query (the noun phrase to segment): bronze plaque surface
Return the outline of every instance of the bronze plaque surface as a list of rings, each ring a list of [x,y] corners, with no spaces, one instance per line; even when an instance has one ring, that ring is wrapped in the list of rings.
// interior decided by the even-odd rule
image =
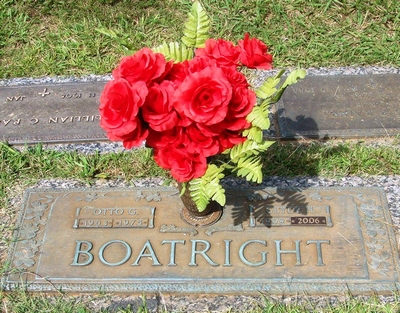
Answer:
[[[81,142],[108,139],[99,125],[100,116],[98,111],[99,97],[106,82],[94,82],[92,83],[58,84],[48,85],[35,85],[19,87],[0,87],[0,140],[7,141],[11,144],[19,144],[45,142],[49,143],[66,142]]]
[[[295,85],[288,87],[277,107],[278,123],[281,137],[286,138],[306,137],[311,138],[354,137],[365,137],[395,135],[400,134],[400,74],[387,74],[385,75],[309,76]]]
[[[384,293],[399,289],[399,260],[384,192],[377,188],[313,188],[296,190],[268,188],[256,190],[227,189],[227,202],[221,218],[216,224],[205,227],[193,227],[180,219],[181,203],[175,188],[109,189],[27,190],[14,241],[9,254],[9,275],[3,277],[3,288],[10,291],[22,285],[31,291],[52,291],[59,289],[66,291],[154,292],[187,293],[256,293],[260,291],[276,294],[306,292],[312,294],[353,292],[358,293],[375,292]]]

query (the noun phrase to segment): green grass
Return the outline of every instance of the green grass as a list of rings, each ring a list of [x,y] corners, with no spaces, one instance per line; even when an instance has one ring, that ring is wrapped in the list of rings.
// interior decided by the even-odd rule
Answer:
[[[52,75],[62,75],[103,74],[111,71],[125,52],[121,45],[96,30],[96,28],[113,29],[136,50],[145,46],[154,47],[165,41],[180,40],[182,28],[191,4],[191,0],[77,0],[73,1],[55,0],[0,0],[0,78]],[[281,0],[272,1],[256,0],[202,0],[203,5],[213,21],[211,31],[212,37],[222,37],[236,42],[246,32],[261,39],[267,43],[274,55],[276,67],[298,66],[303,67],[327,67],[349,65],[400,65],[400,6],[398,0],[369,0],[365,1],[333,0],[299,0],[295,1]]]
[[[254,299],[250,308],[245,312],[250,313],[298,313],[315,312],[338,313],[392,313],[399,312],[400,306],[396,296],[394,296],[395,302],[382,303],[377,295],[369,298],[361,297],[353,297],[349,295],[345,297],[346,301],[341,301],[334,304],[330,304],[320,300],[308,298],[297,301],[296,300],[285,303],[281,301],[263,296],[258,300]],[[88,313],[94,311],[93,306],[88,299],[78,299],[72,300],[66,295],[61,295],[49,297],[42,295],[33,296],[23,291],[19,291],[9,295],[0,292],[0,300],[2,300],[2,312],[25,313],[23,312],[36,313]],[[146,296],[143,296],[135,301],[130,300],[131,304],[126,303],[112,312],[125,313],[145,313],[149,312],[146,302]],[[230,308],[225,311],[226,313],[241,312],[234,308]],[[156,312],[171,312],[161,308]],[[109,312],[104,310],[95,310],[98,312]],[[185,312],[184,310],[174,311],[175,312]]]
[[[0,179],[2,183],[0,187],[0,207],[5,207],[9,191],[17,182],[27,185],[44,178],[48,179],[57,178],[65,179],[70,178],[80,179],[92,184],[97,179],[123,179],[128,181],[146,177],[163,177],[169,179],[168,173],[157,166],[149,154],[148,150],[140,149],[118,153],[101,154],[97,153],[86,155],[75,152],[59,152],[42,148],[41,144],[19,151],[5,144],[0,144]],[[284,144],[276,143],[264,154],[263,171],[264,176],[311,176],[342,177],[348,175],[366,176],[371,175],[400,175],[400,145],[374,147],[359,143],[320,143],[312,142],[300,144]]]

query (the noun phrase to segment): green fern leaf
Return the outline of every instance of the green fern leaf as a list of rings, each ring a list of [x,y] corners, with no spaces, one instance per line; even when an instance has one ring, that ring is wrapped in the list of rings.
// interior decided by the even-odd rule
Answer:
[[[260,129],[265,130],[269,128],[270,126],[270,122],[268,114],[269,114],[269,103],[268,101],[264,101],[261,105],[257,106],[256,105],[246,118],[252,125],[253,126],[259,127]]]
[[[306,71],[303,69],[296,69],[289,74],[285,81],[277,92],[273,98],[273,103],[278,102],[286,88],[291,85],[296,83],[300,80],[306,77]]]
[[[239,163],[241,159],[253,156],[259,155],[259,153],[267,150],[274,142],[272,141],[263,141],[262,143],[258,143],[252,140],[246,140],[246,141],[235,146],[231,149],[230,156],[231,160],[235,163]]]
[[[192,49],[188,49],[184,44],[181,44],[177,42],[170,42],[169,44],[165,43],[157,47],[152,49],[153,51],[157,53],[161,53],[165,56],[166,60],[173,60],[175,64],[176,63],[181,62],[185,60],[189,60],[193,58],[193,51]]]
[[[263,140],[263,130],[256,126],[254,126],[250,128],[243,131],[242,134],[244,136],[251,140],[256,141],[254,142],[261,143]]]
[[[208,33],[210,26],[210,20],[206,13],[203,9],[199,1],[195,1],[192,6],[191,11],[185,24],[184,25],[185,27],[183,31],[184,35],[182,38],[182,42],[186,44],[186,46],[190,47],[199,48],[204,47],[204,43],[209,37]]]
[[[220,180],[225,176],[222,172],[224,169],[223,167],[219,167],[214,164],[209,164],[206,173],[202,177],[191,180],[189,184],[189,188],[191,196],[197,207],[200,212],[204,211],[204,210],[210,202],[212,200],[216,201],[222,206],[224,206],[226,202],[225,191],[220,184]]]
[[[262,170],[261,157],[259,156],[251,156],[253,157],[246,158],[242,158],[238,163],[236,168],[237,174],[238,176],[246,178],[246,180],[252,182],[261,183],[262,181]]]
[[[280,82],[280,78],[283,74],[285,70],[281,70],[275,77],[271,77],[266,80],[261,87],[260,87],[255,91],[257,96],[262,99],[266,99],[270,97],[277,92],[277,88],[276,87],[279,83]]]

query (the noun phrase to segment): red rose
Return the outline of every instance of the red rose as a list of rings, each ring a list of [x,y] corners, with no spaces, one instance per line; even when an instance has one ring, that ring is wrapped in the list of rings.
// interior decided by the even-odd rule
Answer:
[[[153,129],[157,131],[164,131],[172,128],[177,125],[178,120],[177,113],[174,109],[172,103],[172,98],[175,90],[171,82],[165,81],[159,85],[155,83],[150,89],[144,105],[142,108],[142,115],[144,120],[149,123],[149,126]]]
[[[201,130],[194,124],[187,128],[187,137],[188,139],[185,147],[189,153],[197,153],[207,157],[215,155],[219,152],[220,148],[219,142],[218,140],[218,136],[211,136],[206,134]]]
[[[226,116],[228,109],[228,105],[232,96],[232,87],[221,69],[216,67],[206,67],[205,69],[187,76],[175,93],[174,106],[181,115],[185,116],[198,123],[203,123],[207,125],[215,124],[221,122]]]
[[[163,149],[167,147],[176,147],[180,145],[185,144],[187,140],[182,127],[177,126],[165,131],[159,132],[149,128],[149,134],[146,141],[146,146],[156,149]]]
[[[221,39],[216,40],[212,39],[208,39],[205,43],[205,47],[203,48],[196,49],[195,54],[197,56],[207,56],[216,60],[218,65],[228,67],[232,66],[236,67],[238,63],[240,51],[239,47],[234,46],[232,42]]]
[[[246,33],[244,39],[245,40],[239,40],[238,44],[241,49],[240,57],[239,58],[241,63],[246,66],[250,68],[264,69],[267,70],[272,69],[272,55],[267,53],[268,48],[263,42],[256,38],[250,39],[248,33]]]
[[[201,177],[205,172],[207,168],[207,162],[205,157],[199,154],[190,154],[185,148],[179,149],[171,147],[159,150],[155,150],[154,157],[157,164],[161,167],[165,169],[170,170],[172,176],[179,182],[187,182],[195,178]]]
[[[120,134],[117,132],[111,132],[107,134],[110,140],[115,141],[122,141],[124,148],[129,149],[140,146],[144,141],[148,135],[149,131],[139,118],[136,118],[135,120],[127,122],[127,123],[132,130],[130,133],[124,134]]]
[[[218,67],[216,60],[205,55],[203,56],[197,56],[191,60],[187,63],[188,71],[187,69],[188,73],[187,75],[199,72],[204,69],[210,67]]]
[[[229,108],[227,116],[225,120],[221,122],[224,126],[224,128],[231,130],[243,130],[250,127],[250,123],[246,119],[247,116],[252,110],[257,101],[255,93],[247,88],[239,87],[234,90],[232,100],[229,105]]]
[[[119,79],[108,82],[104,89],[100,98],[100,106],[99,108],[101,116],[100,126],[107,132],[108,137],[112,140],[121,140],[129,142],[130,147],[140,145],[147,134],[147,130],[145,128],[137,118],[139,111],[139,109],[143,104],[148,93],[148,90],[145,83],[141,82],[137,82],[131,86],[125,79]]]
[[[249,84],[245,75],[237,70],[236,68],[223,68],[225,75],[226,76],[233,87],[233,88],[240,87],[245,87],[245,88],[249,87]]]
[[[224,71],[226,76],[229,80],[233,88],[233,92],[232,99],[229,104],[228,111],[226,118],[220,123],[220,127],[224,129],[235,130],[242,130],[248,128],[251,124],[247,122],[246,117],[252,110],[257,101],[255,93],[249,89],[249,85],[245,76],[236,69],[226,68]]]
[[[188,74],[188,61],[186,61],[179,63],[175,63],[173,64],[171,69],[168,73],[165,79],[168,80],[169,80],[177,84],[179,84],[185,79]]]
[[[237,132],[233,131],[225,130],[219,135],[220,147],[220,149],[219,153],[223,152],[227,149],[229,149],[245,141],[247,138],[242,136],[242,135]]]
[[[118,67],[112,72],[114,79],[123,78],[132,83],[139,81],[143,81],[147,83],[162,76],[166,70],[170,68],[170,66],[166,67],[167,63],[164,56],[159,53],[154,53],[151,49],[147,48],[143,48],[131,56],[124,57],[121,61]]]

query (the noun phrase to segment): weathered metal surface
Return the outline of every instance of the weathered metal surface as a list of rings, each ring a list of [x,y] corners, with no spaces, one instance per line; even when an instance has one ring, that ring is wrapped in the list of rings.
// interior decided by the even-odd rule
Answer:
[[[49,85],[37,85],[17,87],[0,87],[0,140],[7,141],[11,144],[67,142],[82,142],[108,139],[99,125],[100,116],[98,111],[99,97],[106,82],[94,82],[92,83],[57,84]]]
[[[157,291],[175,293],[249,293],[266,292],[274,294],[303,293],[315,294],[389,292],[399,289],[399,259],[384,192],[378,188],[314,188],[293,190],[268,188],[259,190],[227,189],[228,201],[221,219],[212,226],[196,228],[185,223],[180,217],[181,203],[176,188],[115,189],[27,190],[17,227],[16,236],[9,255],[10,274],[2,279],[3,288],[10,290],[22,285],[30,291],[103,291],[140,293]]]
[[[288,87],[277,107],[278,123],[281,137],[290,138],[305,137],[309,138],[356,137],[368,137],[394,135],[400,134],[400,94],[398,86],[400,86],[400,75],[393,74],[385,75],[317,76],[308,76],[302,81],[292,86]]]

